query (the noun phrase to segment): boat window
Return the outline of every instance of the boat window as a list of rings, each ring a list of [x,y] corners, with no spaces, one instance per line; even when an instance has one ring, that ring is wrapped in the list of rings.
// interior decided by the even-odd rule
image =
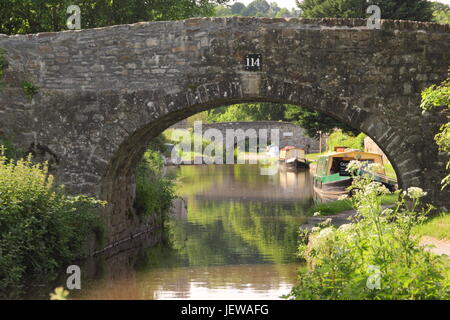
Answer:
[[[340,164],[343,160],[343,158],[333,158],[332,160],[332,164],[330,170],[330,174],[340,173]]]
[[[317,174],[320,175],[326,175],[326,171],[327,159],[325,158],[320,158],[318,159],[318,163]]]

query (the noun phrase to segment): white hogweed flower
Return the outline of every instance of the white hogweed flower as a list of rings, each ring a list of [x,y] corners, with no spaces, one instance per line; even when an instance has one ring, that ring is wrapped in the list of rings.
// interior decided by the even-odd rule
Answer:
[[[418,199],[427,195],[427,192],[424,192],[423,189],[422,189],[418,187],[411,187],[407,189],[407,194],[410,198],[414,199]]]
[[[348,164],[346,168],[346,171],[350,173],[354,173],[358,170],[361,169],[364,164],[364,163],[357,160],[351,160]]]

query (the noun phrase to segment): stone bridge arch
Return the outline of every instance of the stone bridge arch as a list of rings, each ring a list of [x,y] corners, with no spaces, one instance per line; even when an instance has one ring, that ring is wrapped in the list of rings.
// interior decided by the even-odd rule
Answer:
[[[87,30],[12,36],[0,35],[0,48],[4,49],[9,66],[5,71],[4,85],[0,93],[0,123],[2,134],[12,138],[23,150],[38,149],[43,153],[50,152],[55,159],[54,171],[60,183],[64,183],[72,191],[98,195],[110,203],[104,213],[110,230],[109,242],[113,243],[147,227],[129,213],[134,197],[134,169],[149,141],[174,123],[201,111],[229,104],[258,101],[294,104],[323,112],[368,134],[390,158],[397,172],[401,187],[420,186],[429,192],[429,200],[440,206],[449,206],[449,196],[440,191],[439,181],[445,174],[445,155],[439,154],[433,138],[446,117],[436,112],[421,114],[419,107],[421,89],[445,79],[450,61],[450,26],[414,22],[384,21],[380,30],[368,30],[363,19],[320,19],[314,20],[251,18],[229,18],[202,18],[171,22],[149,22]],[[261,71],[246,71],[244,63],[247,54],[260,54],[262,59]],[[39,89],[37,94],[27,97],[22,89],[25,81]]]

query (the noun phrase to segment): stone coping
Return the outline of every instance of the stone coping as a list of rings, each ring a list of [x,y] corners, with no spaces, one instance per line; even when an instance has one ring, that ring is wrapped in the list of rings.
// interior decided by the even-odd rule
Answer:
[[[26,40],[36,38],[50,37],[65,34],[88,32],[94,30],[98,31],[102,30],[127,29],[138,29],[157,24],[164,25],[170,24],[177,25],[183,25],[188,29],[191,27],[197,27],[203,23],[220,24],[224,25],[233,24],[257,24],[261,25],[268,24],[280,24],[286,27],[297,27],[301,29],[347,29],[366,30],[367,19],[355,18],[321,18],[317,19],[295,18],[277,18],[243,17],[205,17],[201,18],[192,18],[183,20],[139,22],[131,24],[109,26],[90,29],[74,30],[68,30],[57,32],[47,32],[32,34],[9,35],[0,34],[0,39],[11,38],[18,38],[22,40]],[[424,22],[404,20],[387,20],[381,19],[381,30],[392,31],[398,30],[405,31],[426,31],[441,32],[445,33],[450,32],[450,24],[441,24],[429,22]]]

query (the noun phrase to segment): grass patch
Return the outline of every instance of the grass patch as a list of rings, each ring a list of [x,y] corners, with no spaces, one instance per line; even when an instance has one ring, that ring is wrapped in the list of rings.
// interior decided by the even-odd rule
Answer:
[[[312,207],[307,211],[310,216],[316,212],[320,212],[320,214],[324,216],[333,215],[347,211],[353,209],[351,201],[347,199],[342,200],[338,200],[331,202],[323,203],[319,203]],[[398,198],[397,194],[390,194],[382,197],[382,205],[390,205],[396,202]]]
[[[429,236],[440,239],[450,240],[450,212],[441,213],[441,215],[436,217],[430,217],[424,224],[416,226],[413,230],[414,234],[420,237],[425,236]]]
[[[306,154],[305,156],[307,160],[311,161],[315,161],[321,156],[325,154],[326,153],[312,153],[310,154]]]
[[[397,176],[395,171],[391,163],[385,163],[384,165],[386,176],[388,176],[390,178],[397,179]]]

